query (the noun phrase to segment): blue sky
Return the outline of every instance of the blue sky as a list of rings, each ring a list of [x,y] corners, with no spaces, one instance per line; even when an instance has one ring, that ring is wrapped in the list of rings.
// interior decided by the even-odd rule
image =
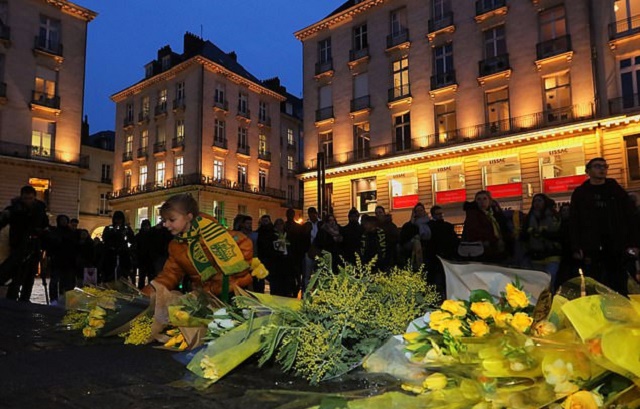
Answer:
[[[182,39],[185,32],[189,31],[213,42],[224,51],[236,51],[239,62],[260,80],[279,75],[283,83],[292,94],[302,96],[302,44],[293,36],[293,32],[319,21],[344,2],[344,0],[178,0],[71,0],[100,14],[89,24],[86,68],[85,113],[89,118],[91,134],[103,130],[113,130],[115,122],[115,105],[108,97],[143,78],[143,65],[155,58],[158,48],[168,44],[175,51],[182,53]]]

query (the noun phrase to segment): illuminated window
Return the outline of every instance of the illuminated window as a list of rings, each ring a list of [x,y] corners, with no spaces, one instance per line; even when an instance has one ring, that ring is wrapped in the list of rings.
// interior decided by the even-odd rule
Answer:
[[[293,171],[294,169],[294,159],[292,155],[288,155],[287,158],[287,170],[289,171]]]
[[[376,178],[365,178],[352,181],[352,206],[356,208],[359,212],[373,213],[377,204],[377,197]]]
[[[510,156],[506,157],[500,157],[479,161],[482,171],[483,183],[483,187],[487,190],[491,192],[494,198],[518,196],[522,195],[522,182],[520,159],[516,156]]]
[[[225,215],[224,217],[225,211],[225,202],[223,201],[214,200],[213,203],[213,213],[214,217],[218,220],[219,223],[226,227],[227,227],[226,220]]]
[[[160,161],[156,163],[156,167],[155,180],[157,186],[161,186],[164,184],[165,176],[165,163],[164,161]]]
[[[395,145],[395,150],[400,151],[407,150],[411,148],[411,136],[410,117],[410,113],[407,113],[400,115],[394,117]]]
[[[130,154],[132,153],[133,149],[133,135],[131,134],[127,134],[125,137],[125,153]]]
[[[124,188],[126,189],[130,189],[131,187],[131,185],[132,173],[130,169],[124,171]]]
[[[214,165],[213,169],[214,179],[219,180],[223,180],[224,178],[224,161],[217,159],[215,160],[214,161]]]
[[[455,132],[457,127],[456,112],[456,104],[454,100],[441,104],[436,104],[435,109],[436,125],[437,143],[445,143],[456,138]]]
[[[143,186],[146,185],[147,181],[147,171],[148,173],[147,166],[145,165],[141,165],[139,169],[139,186]]]
[[[267,138],[265,134],[261,132],[259,135],[259,142],[258,151],[259,155],[266,155],[267,151]]]
[[[237,170],[237,181],[238,185],[245,185],[247,182],[247,166],[245,165],[238,165]]]
[[[391,99],[395,99],[400,98],[406,96],[410,94],[409,83],[409,64],[407,56],[393,62],[392,66],[393,74],[393,94]]]
[[[287,141],[288,145],[295,145],[294,135],[294,131],[292,128],[288,128],[287,131]]]
[[[45,101],[46,99],[50,99],[56,97],[56,88],[57,76],[56,71],[40,66],[36,66],[35,90],[34,97],[33,97],[35,101]]]
[[[149,116],[150,110],[150,98],[147,96],[146,96],[142,98],[142,113],[143,117],[147,118]]]
[[[489,125],[489,131],[492,133],[497,133],[507,131],[510,129],[509,113],[509,97],[508,88],[492,91],[486,93],[486,114]]]
[[[562,74],[543,78],[545,93],[545,119],[549,122],[553,122],[565,120],[571,118],[572,113],[571,104],[571,94],[570,77],[568,72]]]
[[[628,169],[630,180],[640,180],[640,153],[639,155],[640,147],[639,141],[640,139],[640,135],[633,135],[624,137],[626,148]]]
[[[389,191],[391,198],[391,208],[394,209],[413,208],[418,202],[418,179],[415,171],[412,171],[388,176],[389,182]]]
[[[144,129],[146,130],[142,130],[140,136],[140,144],[142,149],[145,150],[148,148],[148,130]]]
[[[175,158],[174,171],[174,177],[178,177],[183,175],[184,173],[184,157],[177,157]]]
[[[163,89],[159,91],[158,96],[158,104],[161,108],[162,109],[166,109],[167,103],[168,94],[167,89]]]
[[[179,142],[184,140],[185,133],[185,129],[184,120],[180,119],[176,120],[175,131],[176,138]]]
[[[333,160],[333,132],[326,132],[319,135],[319,142],[320,144],[319,151],[323,152],[325,157],[325,163],[330,164]]]
[[[462,202],[466,201],[466,194],[465,175],[461,164],[450,164],[436,167],[432,169],[432,183],[434,194],[434,202],[437,204],[442,204]]]
[[[259,172],[259,190],[262,192],[266,191],[267,183],[267,174],[266,170],[260,169]]]
[[[544,193],[553,193],[563,191],[573,190],[583,182],[585,178],[585,158],[583,146],[579,146],[563,147],[564,146],[549,148],[538,151],[538,156],[543,189]]]
[[[54,143],[56,128],[56,123],[33,118],[32,121],[32,128],[31,151],[33,155],[47,157],[51,156]]]
[[[370,152],[370,126],[369,122],[364,122],[359,124],[354,125],[354,135],[355,155],[357,159],[369,158]]]

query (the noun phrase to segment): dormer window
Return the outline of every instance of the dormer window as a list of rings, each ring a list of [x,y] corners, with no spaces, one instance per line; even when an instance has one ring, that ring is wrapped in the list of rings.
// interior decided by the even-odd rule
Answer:
[[[162,57],[162,63],[161,61],[162,66],[162,70],[164,71],[168,70],[171,66],[171,56],[169,55],[165,55],[167,56]]]
[[[153,76],[154,72],[153,71],[153,62],[146,65],[145,66],[145,78],[149,78],[149,77]]]

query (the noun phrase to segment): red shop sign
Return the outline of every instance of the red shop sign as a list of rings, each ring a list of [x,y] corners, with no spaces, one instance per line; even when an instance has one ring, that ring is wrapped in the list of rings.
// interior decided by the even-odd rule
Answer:
[[[547,193],[554,193],[571,191],[582,184],[588,177],[585,175],[575,175],[577,176],[572,176],[553,178],[543,180],[544,192]]]
[[[466,201],[466,189],[458,189],[454,190],[436,192],[436,198],[435,202],[438,204],[457,203]]]
[[[393,197],[393,209],[397,209],[412,208],[419,202],[417,193],[416,195],[397,196]]]
[[[523,191],[521,182],[516,182],[514,183],[510,183],[497,185],[487,186],[485,190],[489,191],[494,199],[507,197],[522,196]]]

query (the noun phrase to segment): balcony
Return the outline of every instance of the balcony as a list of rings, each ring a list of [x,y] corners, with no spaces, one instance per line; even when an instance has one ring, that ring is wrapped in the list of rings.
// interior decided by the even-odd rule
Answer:
[[[360,97],[351,100],[351,105],[350,112],[353,113],[371,109],[370,101],[370,97],[371,96],[368,95]]]
[[[178,99],[174,99],[172,104],[174,112],[179,110],[184,111],[186,107],[185,99],[184,98],[180,98]]]
[[[410,84],[403,84],[403,85],[391,88],[388,91],[388,102],[390,103],[405,100],[403,99],[411,98],[410,88]]]
[[[409,40],[409,29],[404,28],[399,31],[395,33],[389,34],[387,37],[387,47],[386,51],[390,51],[397,48],[409,48],[410,43]]]
[[[536,45],[536,50],[537,60],[540,60],[548,58],[568,52],[572,50],[570,34],[564,36],[542,42]]]
[[[272,127],[271,126],[271,117],[265,116],[261,116],[263,117],[259,117],[258,124],[260,126]]]
[[[158,142],[154,143],[153,147],[153,151],[154,155],[160,155],[164,153],[166,153],[166,142],[164,141],[160,142]]]
[[[436,19],[429,19],[428,24],[428,35],[430,42],[435,38],[435,34],[442,31],[448,31],[453,32],[453,27],[454,23],[453,16],[453,12],[448,12],[443,14],[440,18]]]
[[[137,159],[147,159],[148,155],[148,147],[139,147],[137,151]]]
[[[185,141],[184,135],[180,137],[176,137],[172,138],[172,150],[176,150],[177,151],[183,149],[184,149]]]
[[[239,119],[248,120],[246,121],[250,120],[251,115],[251,111],[248,109],[238,109],[237,114],[237,116]]]
[[[223,101],[214,100],[213,106],[214,110],[220,110],[218,111],[228,112],[229,110],[228,105],[228,101],[225,100]]]
[[[437,74],[431,76],[431,90],[435,90],[457,84],[456,83],[456,78],[455,70],[450,71]]]
[[[271,152],[267,151],[259,151],[258,154],[258,159],[265,161],[271,162]]]
[[[37,146],[18,144],[4,141],[0,141],[0,156],[34,160],[44,162],[76,166],[85,169],[89,169],[89,156],[65,152],[57,150]]]
[[[640,94],[631,94],[621,97],[608,100],[609,106],[610,114],[614,115],[619,114],[628,113],[640,110]]]
[[[316,123],[320,122],[334,119],[333,106],[329,106],[331,107],[326,107],[316,110]]]
[[[40,91],[33,90],[32,93],[31,105],[32,109],[36,106],[42,107],[49,110],[53,110],[59,113],[60,107],[60,97],[56,95],[48,95]]]
[[[213,145],[211,146],[218,148],[226,150],[228,150],[228,142],[226,138],[222,139],[214,139],[213,141]]]
[[[288,151],[295,151],[296,149],[296,143],[292,141],[288,142],[286,147]]]
[[[167,102],[156,105],[154,108],[154,116],[157,117],[162,116],[167,114],[167,105],[166,103]]]
[[[249,156],[250,156],[250,147],[247,145],[238,145],[237,148],[237,153],[242,155]]]
[[[353,49],[349,51],[349,61],[350,65],[352,65],[351,63],[364,59],[369,57],[369,49],[368,47],[364,47],[362,48],[357,50]]]
[[[475,5],[476,7],[476,16],[481,16],[485,14],[498,11],[502,8],[506,7],[506,0],[477,0]]]
[[[10,43],[11,39],[11,34],[10,27],[4,24],[0,24],[0,41],[2,41],[6,43]]]
[[[132,116],[128,117],[125,117],[123,120],[123,127],[126,128],[132,127],[134,124],[134,120]]]
[[[150,116],[148,111],[142,111],[144,112],[139,112],[138,119],[138,123],[144,123],[144,122],[148,123],[150,119]]]
[[[124,151],[122,155],[122,162],[129,162],[133,160],[133,152],[131,151]]]
[[[63,47],[61,43],[56,41],[52,41],[44,37],[36,36],[34,40],[34,51],[53,56],[58,57],[62,57],[63,53]]]
[[[494,57],[488,58],[479,62],[479,77],[483,77],[492,75],[500,72],[505,71],[510,69],[509,60],[509,54],[504,54]]]
[[[623,20],[617,21],[609,24],[609,40],[615,40],[635,35],[640,33],[640,15],[636,15]]]
[[[328,59],[327,61],[317,62],[315,65],[315,76],[318,77],[325,75],[329,75],[329,76],[333,74],[333,63],[332,59]]]

